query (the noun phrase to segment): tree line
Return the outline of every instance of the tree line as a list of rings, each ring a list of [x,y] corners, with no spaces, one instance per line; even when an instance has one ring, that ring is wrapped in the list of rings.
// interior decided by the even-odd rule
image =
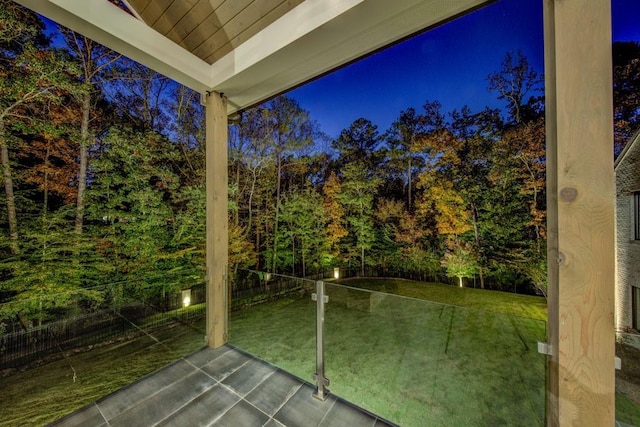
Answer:
[[[229,261],[232,272],[245,268],[304,276],[337,266],[390,274],[417,273],[487,288],[509,290],[515,285],[545,293],[546,271],[544,104],[541,76],[520,52],[511,52],[487,78],[487,89],[504,103],[504,108],[472,111],[466,106],[446,112],[437,100],[401,111],[389,129],[381,130],[367,118],[359,118],[330,141],[310,114],[294,99],[284,95],[242,113],[240,120],[229,127]],[[203,281],[205,236],[204,141],[204,114],[198,94],[65,28],[54,34],[38,16],[8,0],[0,0],[0,159],[4,188],[0,198],[0,333],[7,322],[30,326],[57,315],[96,309],[107,297],[101,285],[124,282],[131,292],[141,295],[175,291]],[[638,125],[639,45],[625,42],[614,49],[616,153]]]

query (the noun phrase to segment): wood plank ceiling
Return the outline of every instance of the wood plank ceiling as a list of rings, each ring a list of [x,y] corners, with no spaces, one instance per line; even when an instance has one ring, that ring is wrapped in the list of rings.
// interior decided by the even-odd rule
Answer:
[[[147,25],[176,43],[206,62],[212,64],[261,31],[290,11],[305,0],[129,0],[128,3]]]

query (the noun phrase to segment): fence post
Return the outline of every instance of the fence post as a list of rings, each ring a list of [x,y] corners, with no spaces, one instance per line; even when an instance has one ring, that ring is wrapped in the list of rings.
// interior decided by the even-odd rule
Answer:
[[[324,323],[325,305],[329,300],[328,295],[325,294],[325,283],[322,281],[316,281],[316,293],[312,293],[312,300],[316,301],[316,372],[314,375],[314,379],[317,384],[317,388],[313,395],[315,398],[323,401],[327,398],[329,391],[326,387],[329,385],[329,379],[325,377],[324,368]]]

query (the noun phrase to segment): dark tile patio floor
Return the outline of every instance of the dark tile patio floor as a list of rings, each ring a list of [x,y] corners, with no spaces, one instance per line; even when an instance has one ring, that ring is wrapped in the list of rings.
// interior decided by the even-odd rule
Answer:
[[[265,362],[229,346],[224,346],[218,349],[205,348],[181,359],[83,408],[56,422],[55,426],[227,426],[240,427],[263,426],[276,427],[319,426],[378,427],[394,425],[341,399],[331,395],[323,402],[312,397],[313,386]]]

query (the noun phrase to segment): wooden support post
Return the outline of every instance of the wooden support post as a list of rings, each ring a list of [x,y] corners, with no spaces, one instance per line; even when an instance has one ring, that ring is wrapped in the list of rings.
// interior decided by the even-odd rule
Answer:
[[[213,92],[206,95],[206,243],[206,339],[209,346],[215,348],[222,346],[227,341],[227,277],[228,255],[228,189],[227,152],[228,134],[226,100],[221,94]]]
[[[615,421],[614,244],[614,192],[612,130],[611,0],[544,0],[545,38],[547,181],[549,291],[548,295],[549,321],[548,330],[552,353],[549,360],[547,396],[547,426],[613,426]]]

